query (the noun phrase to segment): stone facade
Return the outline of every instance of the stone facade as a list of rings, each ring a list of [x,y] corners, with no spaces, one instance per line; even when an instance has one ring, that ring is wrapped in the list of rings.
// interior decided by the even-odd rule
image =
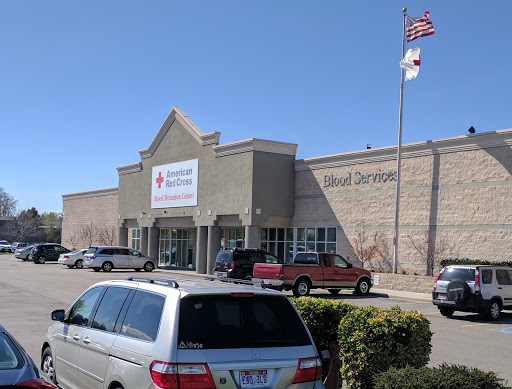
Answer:
[[[96,190],[63,195],[62,246],[69,248],[86,248],[92,245],[109,244],[111,239],[117,245],[118,238],[117,234],[118,204],[118,188],[110,188],[108,189]]]
[[[141,228],[141,251],[158,257],[158,228],[195,228],[198,239],[197,272],[211,271],[221,227],[245,227],[245,247],[258,246],[260,228],[319,227],[336,227],[336,252],[354,261],[357,244],[370,245],[374,239],[378,241],[378,255],[364,265],[377,270],[388,270],[392,267],[397,175],[396,146],[371,149],[301,160],[294,160],[296,145],[255,139],[219,145],[220,133],[203,133],[179,108],[174,107],[149,147],[140,151],[141,162],[119,167],[119,189],[115,188],[64,195],[63,244],[71,247],[84,226],[93,225],[118,229],[120,244],[131,245],[131,228]],[[504,130],[402,145],[398,270],[426,274],[424,256],[430,252],[437,261],[447,258],[465,258],[496,261],[512,259],[512,211],[508,204],[512,196],[512,129]],[[199,162],[197,206],[151,209],[152,167],[198,158]]]

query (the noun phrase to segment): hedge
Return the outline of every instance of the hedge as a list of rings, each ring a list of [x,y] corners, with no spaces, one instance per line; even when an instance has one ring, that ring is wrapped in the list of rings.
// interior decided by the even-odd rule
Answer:
[[[494,372],[484,372],[475,368],[470,368],[460,365],[450,365],[444,364],[436,368],[410,368],[398,369],[392,368],[386,372],[381,373],[376,376],[374,380],[374,389],[458,389],[462,388],[481,389],[509,389],[505,380],[498,378]]]
[[[338,330],[338,340],[340,348],[341,374],[350,388],[373,389],[373,379],[376,375],[393,367],[398,368],[404,368],[408,366],[419,368],[425,366],[429,360],[432,334],[429,320],[422,314],[418,312],[401,310],[400,306],[387,309],[379,309],[371,306],[350,311],[341,319]]]
[[[453,265],[483,265],[504,266],[508,266],[512,267],[512,261],[499,261],[501,262],[482,260],[474,260],[466,258],[461,258],[463,259],[454,258],[456,259],[445,259],[440,261],[440,265],[444,267],[444,266]]]
[[[338,336],[337,332],[340,321],[347,313],[357,309],[356,305],[340,300],[323,299],[310,297],[302,297],[298,298],[292,297],[290,299],[305,322],[311,334],[317,348],[319,352],[328,349],[329,341],[337,341]]]

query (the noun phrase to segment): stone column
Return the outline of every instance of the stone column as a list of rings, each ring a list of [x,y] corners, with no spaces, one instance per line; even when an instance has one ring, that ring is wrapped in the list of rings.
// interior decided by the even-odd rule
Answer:
[[[140,247],[141,253],[145,255],[146,256],[148,256],[148,227],[142,227],[140,228],[141,232],[141,237],[140,235],[141,242]]]
[[[157,261],[158,264],[159,260],[159,228],[157,227],[149,227],[148,240],[147,238],[148,244],[148,255],[153,258]]]
[[[206,274],[213,275],[213,269],[215,265],[215,261],[217,254],[220,250],[221,228],[217,226],[208,226],[208,237],[207,260],[207,265]]]
[[[259,227],[257,226],[252,225],[248,225],[246,226],[245,227],[245,248],[259,248]]]
[[[128,245],[128,228],[122,227],[118,227],[118,240],[119,246],[123,246],[127,247]]]
[[[208,239],[208,226],[198,226],[197,229],[196,254],[196,274],[207,274],[207,261]]]

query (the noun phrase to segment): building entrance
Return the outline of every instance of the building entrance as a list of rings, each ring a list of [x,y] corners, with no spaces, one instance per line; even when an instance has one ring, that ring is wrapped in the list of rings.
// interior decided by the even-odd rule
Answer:
[[[158,263],[159,267],[175,267],[180,268],[195,269],[196,242],[195,235],[196,234],[195,229],[160,228],[159,253]]]

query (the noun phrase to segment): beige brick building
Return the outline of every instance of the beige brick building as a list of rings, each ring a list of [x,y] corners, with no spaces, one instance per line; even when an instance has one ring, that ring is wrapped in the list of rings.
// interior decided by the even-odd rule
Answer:
[[[378,148],[300,160],[294,160],[297,145],[254,139],[219,145],[220,133],[203,133],[179,108],[174,107],[149,147],[140,151],[142,161],[118,168],[120,187],[63,195],[63,244],[69,246],[85,245],[86,241],[74,242],[86,226],[116,227],[120,244],[129,245],[157,258],[161,267],[193,268],[200,273],[210,273],[215,254],[221,246],[262,247],[287,260],[300,250],[335,251],[352,260],[357,259],[358,247],[376,247],[378,252],[365,266],[386,270],[392,265],[397,175],[396,146]],[[402,145],[399,239],[399,268],[425,274],[424,256],[430,252],[436,260],[456,257],[496,261],[512,259],[512,209],[509,205],[512,193],[512,129]],[[154,204],[156,172],[167,166],[182,166],[191,161],[199,165],[193,194],[197,200],[192,205],[163,207]],[[226,180],[226,167],[238,181]]]

